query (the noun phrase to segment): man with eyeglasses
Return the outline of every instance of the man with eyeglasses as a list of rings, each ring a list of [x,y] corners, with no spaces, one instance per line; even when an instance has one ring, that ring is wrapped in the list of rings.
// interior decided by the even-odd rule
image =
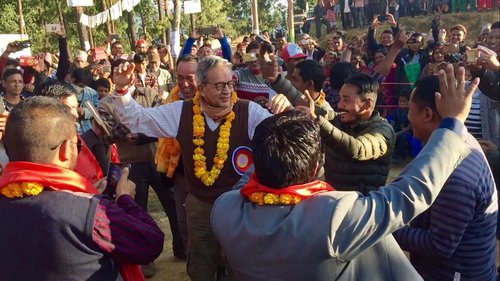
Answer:
[[[143,108],[130,97],[131,90],[133,66],[126,64],[121,65],[113,78],[116,85],[116,92],[113,96],[113,102],[121,122],[135,132],[140,132],[152,137],[175,137],[179,143],[184,171],[189,187],[189,193],[186,200],[188,235],[189,244],[187,270],[191,280],[211,280],[215,278],[217,268],[224,263],[221,250],[210,228],[210,215],[213,203],[221,194],[229,190],[240,178],[252,164],[250,144],[256,126],[263,120],[271,115],[268,111],[257,104],[246,100],[238,100],[234,92],[231,65],[227,60],[214,56],[209,56],[199,61],[196,74],[197,90],[194,99],[175,102],[155,108]],[[292,107],[284,95],[277,95],[269,102],[268,109],[275,114]]]
[[[188,192],[188,184],[185,177],[182,163],[180,150],[174,149],[180,145],[175,138],[159,138],[155,159],[157,166],[156,170],[160,173],[161,177],[165,177],[173,181],[173,189],[177,218],[178,232],[182,239],[182,243],[183,247],[174,247],[174,256],[183,259],[187,258],[188,241],[186,211],[184,206]],[[179,58],[177,62],[176,80],[177,84],[172,90],[163,104],[169,104],[181,100],[193,99],[197,88],[196,75],[196,71],[198,67],[198,57],[191,55],[184,55]]]
[[[93,186],[91,182],[74,171],[80,146],[73,117],[67,106],[53,98],[36,96],[27,99],[13,109],[7,122],[4,141],[11,162],[7,164],[0,180],[0,224],[9,226],[0,233],[0,239],[9,243],[0,243],[2,270],[2,280],[8,281],[21,280],[122,280],[131,281],[130,276],[140,272],[136,264],[148,263],[161,254],[164,240],[164,235],[153,219],[134,202],[135,184],[128,179],[129,170],[125,168],[116,190],[117,200],[99,195],[100,191]],[[29,261],[30,266],[26,267],[24,261]]]

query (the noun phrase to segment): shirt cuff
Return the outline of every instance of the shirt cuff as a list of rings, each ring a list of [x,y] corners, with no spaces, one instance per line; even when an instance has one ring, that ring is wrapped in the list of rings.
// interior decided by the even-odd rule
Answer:
[[[466,128],[464,124],[457,119],[456,118],[446,117],[448,118],[444,118],[441,123],[439,128],[443,128],[448,129],[454,132],[461,137],[463,136],[466,131]]]
[[[132,94],[135,90],[135,86],[130,86],[127,92],[128,93],[126,93],[122,95],[116,93],[116,90],[112,95],[114,99],[120,99],[123,105],[127,105],[130,101],[132,98]]]

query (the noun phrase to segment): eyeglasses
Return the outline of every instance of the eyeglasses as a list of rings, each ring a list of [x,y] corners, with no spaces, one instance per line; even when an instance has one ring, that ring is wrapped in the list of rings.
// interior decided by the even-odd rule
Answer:
[[[83,145],[81,140],[79,137],[76,142],[71,141],[69,140],[70,143],[75,144],[76,144],[77,148],[78,155],[80,153]],[[54,150],[61,146],[64,142],[65,140],[62,141],[62,142],[55,146],[51,147],[50,146],[50,150]]]
[[[231,81],[225,82],[210,83],[206,82],[205,84],[213,85],[218,91],[222,91],[227,86],[230,90],[234,89],[235,82],[233,80],[229,80]]]

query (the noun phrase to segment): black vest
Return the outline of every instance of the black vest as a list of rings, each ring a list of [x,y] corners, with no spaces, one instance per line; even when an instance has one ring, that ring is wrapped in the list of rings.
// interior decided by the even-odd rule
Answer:
[[[98,198],[76,193],[49,191],[44,191],[37,196],[14,199],[9,199],[0,195],[0,223],[2,227],[0,231],[0,281],[30,281],[79,280],[94,281],[116,280],[118,272],[118,265],[113,263],[110,257],[102,253],[97,244],[92,240],[92,232],[96,210],[98,203]]]

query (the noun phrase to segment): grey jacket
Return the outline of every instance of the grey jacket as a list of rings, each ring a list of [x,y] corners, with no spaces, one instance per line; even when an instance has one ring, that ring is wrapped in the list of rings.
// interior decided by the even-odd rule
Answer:
[[[218,198],[214,205],[211,220],[212,230],[220,243],[230,263],[237,280],[287,280],[291,281],[308,280],[314,281],[351,280],[422,280],[409,265],[392,238],[391,233],[407,224],[431,205],[449,176],[469,151],[461,137],[447,129],[438,129],[433,134],[424,149],[394,182],[365,196],[355,192],[344,192],[334,191],[311,197],[294,206],[258,206],[242,197],[238,190],[225,193]],[[245,184],[240,180],[239,185]]]

